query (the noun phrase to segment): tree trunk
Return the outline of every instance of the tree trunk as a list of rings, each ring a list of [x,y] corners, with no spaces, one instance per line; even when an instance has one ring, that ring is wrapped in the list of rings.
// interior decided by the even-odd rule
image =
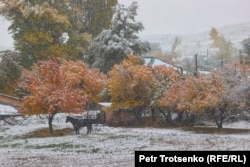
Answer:
[[[50,135],[53,135],[53,127],[52,123],[54,115],[54,114],[50,115],[49,116],[48,121],[50,133]]]
[[[183,112],[177,112],[177,116],[176,120],[177,122],[181,122],[183,117]]]
[[[222,129],[223,125],[222,125],[224,120],[226,116],[226,110],[220,110],[217,118],[215,119],[217,127],[220,129]]]
[[[139,108],[135,108],[134,111],[136,118],[138,123],[141,124],[141,120],[142,116],[140,110],[141,110],[140,106]]]
[[[170,124],[172,121],[171,112],[169,110],[167,113],[166,119]]]
[[[155,121],[155,108],[151,108],[152,117],[152,121]]]
[[[222,121],[219,121],[215,124],[217,124],[218,129],[222,129]]]
[[[185,114],[186,112],[186,116],[188,120],[188,124],[191,126],[193,126],[195,119],[195,115],[186,111]]]
[[[167,112],[167,114],[161,109],[159,107],[159,110],[163,115],[165,118],[166,123],[171,123],[172,119],[171,116],[171,112]]]

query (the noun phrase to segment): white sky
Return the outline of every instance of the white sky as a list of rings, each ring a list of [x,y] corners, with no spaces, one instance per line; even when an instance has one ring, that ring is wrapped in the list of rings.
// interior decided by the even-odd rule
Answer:
[[[139,7],[137,11],[138,15],[137,20],[142,22],[145,28],[142,34],[181,34],[201,32],[206,30],[210,30],[211,26],[218,27],[233,24],[241,23],[246,22],[250,22],[250,0],[118,0],[120,4],[129,5],[134,1],[138,2]]]
[[[9,28],[10,23],[7,21],[1,16],[0,17],[0,47],[13,47],[13,40],[11,36],[8,31],[8,26]]]
[[[142,22],[145,28],[145,30],[140,34],[183,34],[201,32],[209,29],[213,26],[215,27],[246,22],[250,22],[250,0],[118,0],[120,4],[129,5],[134,1],[138,2],[139,7],[137,11],[138,15],[137,20]],[[2,17],[0,17],[0,46],[12,46],[13,42],[11,36],[7,33],[8,21],[3,21]]]

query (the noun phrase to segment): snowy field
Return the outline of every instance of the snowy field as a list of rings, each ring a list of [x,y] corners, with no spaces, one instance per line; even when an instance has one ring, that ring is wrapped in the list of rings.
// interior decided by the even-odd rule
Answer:
[[[13,167],[17,166],[22,167],[30,166],[33,167],[37,166],[52,167],[66,167],[70,166],[75,167],[81,166],[100,167],[112,166],[127,167],[134,166],[134,151],[137,150],[220,150],[250,150],[250,133],[239,133],[221,134],[217,133],[209,134],[202,134],[191,131],[186,131],[177,128],[173,129],[157,128],[116,128],[103,125],[94,126],[94,133],[86,135],[86,128],[82,128],[79,135],[75,135],[74,131],[70,134],[58,137],[31,138],[26,136],[31,132],[48,127],[46,116],[33,116],[31,117],[18,117],[14,120],[9,120],[17,125],[9,125],[0,120],[0,167]],[[57,114],[53,122],[54,129],[72,128],[71,123],[65,123],[66,115],[62,114]],[[250,122],[241,122],[233,124],[223,126],[230,127],[250,129]]]

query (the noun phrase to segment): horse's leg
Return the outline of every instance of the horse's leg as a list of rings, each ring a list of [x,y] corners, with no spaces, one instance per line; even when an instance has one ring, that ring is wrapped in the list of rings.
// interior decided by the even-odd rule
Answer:
[[[92,125],[91,123],[88,125],[89,131],[90,134],[92,131]]]
[[[91,132],[91,124],[87,124],[87,134],[90,134]]]
[[[79,129],[80,129],[78,125],[75,125],[74,127],[77,135],[78,133],[79,135]]]
[[[79,124],[77,128],[78,134],[80,134],[79,131],[81,127]]]

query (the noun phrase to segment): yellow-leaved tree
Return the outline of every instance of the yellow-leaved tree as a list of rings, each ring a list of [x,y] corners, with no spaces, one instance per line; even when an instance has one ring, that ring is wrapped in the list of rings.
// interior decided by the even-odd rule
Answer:
[[[108,74],[109,78],[108,84],[109,94],[111,96],[112,108],[114,110],[127,108],[134,109],[134,112],[138,121],[140,121],[142,108],[150,104],[154,91],[157,85],[157,81],[154,75],[152,68],[144,65],[140,57],[134,56],[132,55],[127,57],[129,58],[123,60],[121,64],[114,65],[112,69]]]

